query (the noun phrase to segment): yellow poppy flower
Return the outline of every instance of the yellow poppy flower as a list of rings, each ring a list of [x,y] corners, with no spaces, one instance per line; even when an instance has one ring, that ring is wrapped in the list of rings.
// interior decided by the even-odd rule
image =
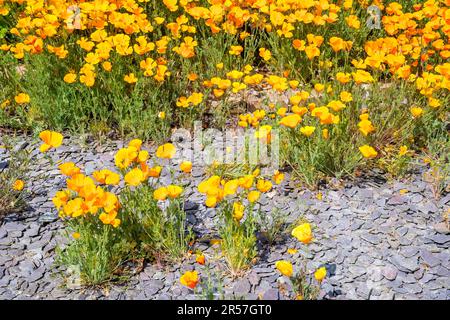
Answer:
[[[216,206],[218,201],[217,197],[213,196],[208,196],[205,202],[205,205],[210,208],[212,208]]]
[[[269,61],[271,59],[272,55],[270,51],[264,48],[260,48],[259,51],[259,56],[264,59],[262,60]]]
[[[177,198],[183,191],[183,188],[179,186],[174,185],[171,185],[167,186],[167,193],[170,198],[173,199]]]
[[[254,203],[255,202],[259,199],[260,195],[260,192],[255,190],[254,190],[249,192],[247,198],[250,203]]]
[[[204,265],[205,263],[205,256],[202,254],[197,254],[196,257],[196,262],[201,265]]]
[[[176,149],[174,145],[170,143],[167,143],[158,147],[156,152],[156,156],[160,158],[164,158],[169,159],[173,158],[176,152]]]
[[[311,136],[314,132],[316,128],[312,126],[305,126],[301,128],[300,127],[300,132],[307,137]]]
[[[73,234],[72,232],[72,237],[77,240],[78,239],[79,239],[81,235],[79,234],[81,233],[75,232]]]
[[[294,128],[300,123],[302,119],[301,118],[298,114],[291,114],[293,115],[289,115],[282,118],[279,123],[280,124],[286,127],[293,128]]]
[[[142,140],[138,139],[134,139],[130,141],[128,145],[130,147],[132,147],[136,149],[136,151],[139,151],[141,148],[142,144]]]
[[[23,93],[19,93],[14,99],[16,103],[21,104],[25,104],[30,102],[30,98],[28,94]]]
[[[236,193],[237,189],[239,185],[238,180],[234,179],[236,180],[231,180],[226,182],[224,186],[224,196],[231,195],[237,194]]]
[[[16,191],[21,191],[25,188],[24,187],[25,184],[23,180],[16,180],[13,184],[13,189]]]
[[[399,150],[399,156],[402,156],[408,153],[408,147],[406,146],[401,146]]]
[[[133,84],[137,82],[138,80],[134,74],[135,73],[131,73],[124,76],[124,81],[130,84]]]
[[[77,75],[74,73],[69,73],[65,75],[63,79],[64,81],[65,82],[69,84],[74,83],[76,81]]]
[[[233,218],[239,221],[243,218],[245,209],[245,206],[243,205],[239,202],[234,202],[233,207]]]
[[[50,149],[53,148],[58,148],[62,143],[63,137],[60,133],[52,131],[47,130],[42,132],[39,135],[40,139],[45,143],[41,145],[40,150],[40,151],[44,153]]]
[[[131,170],[125,175],[124,179],[127,184],[131,186],[137,186],[141,184],[144,180],[144,174],[142,170],[138,168],[135,168]]]
[[[364,157],[370,159],[375,158],[378,154],[376,150],[372,147],[367,145],[364,145],[358,148]]]
[[[184,172],[185,173],[190,173],[192,170],[192,162],[188,161],[183,161],[180,165],[180,170]]]
[[[192,289],[194,289],[197,285],[199,281],[199,277],[197,271],[186,271],[180,278],[180,283],[183,285]]]
[[[69,177],[71,177],[75,175],[80,173],[81,170],[72,162],[68,162],[62,164],[58,167],[63,175],[65,175]]]
[[[92,175],[97,182],[101,184],[110,185],[118,185],[120,181],[120,175],[107,169],[105,169],[98,171],[94,171]]]
[[[293,268],[292,264],[288,261],[284,260],[280,260],[275,263],[275,266],[279,272],[285,276],[290,277],[293,275]]]
[[[419,107],[411,107],[411,110],[410,108],[411,113],[414,118],[418,118],[422,116],[423,112],[423,109]]]
[[[157,189],[156,189],[153,194],[154,198],[157,200],[163,201],[167,199],[168,193],[168,191],[166,187],[161,187]]]
[[[273,176],[273,180],[274,180],[276,184],[280,184],[284,179],[284,174],[280,172],[277,170],[276,169]]]
[[[303,223],[292,230],[292,236],[293,236],[303,243],[306,244],[310,243],[312,239],[312,232],[311,227],[309,223]]]
[[[320,267],[322,268],[317,269],[314,274],[315,279],[319,282],[322,282],[325,277],[326,277],[327,273],[326,268],[324,267]]]
[[[259,191],[264,193],[265,192],[269,191],[272,187],[272,183],[270,181],[266,180],[263,180],[261,179],[257,181],[257,188]]]

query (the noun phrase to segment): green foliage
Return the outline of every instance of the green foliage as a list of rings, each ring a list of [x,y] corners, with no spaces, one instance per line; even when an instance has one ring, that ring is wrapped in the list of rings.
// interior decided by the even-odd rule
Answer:
[[[118,271],[121,266],[129,257],[134,247],[123,238],[118,230],[109,225],[104,225],[97,217],[91,216],[84,219],[72,219],[68,221],[67,237],[73,240],[64,248],[58,248],[57,253],[57,263],[70,268],[71,267],[78,271],[82,285],[101,285],[109,281],[118,279],[124,274]]]
[[[257,222],[258,228],[268,242],[269,245],[272,245],[280,236],[285,230],[286,225],[287,221],[287,213],[277,208],[273,208],[270,213],[263,212],[259,210],[256,220]]]
[[[294,292],[296,295],[296,299],[303,300],[317,300],[320,292],[320,284],[314,283],[311,277],[307,272],[305,264],[302,264],[299,271],[289,279],[293,282],[292,283]]]
[[[20,190],[14,190],[13,186],[17,180],[22,180],[26,187],[28,167],[30,160],[28,151],[18,147],[17,140],[4,135],[3,137],[0,137],[0,148],[2,148],[1,152],[6,152],[9,156],[8,161],[0,164],[0,219],[6,215],[13,212],[18,212],[26,206],[26,189]]]
[[[445,110],[439,109],[435,110],[430,109],[422,117],[415,119],[411,116],[410,107],[420,103],[426,103],[417,93],[403,82],[386,85],[373,84],[369,86],[348,88],[339,86],[335,88],[332,93],[323,93],[322,99],[320,103],[325,104],[330,101],[339,99],[339,93],[344,90],[352,92],[353,101],[346,103],[346,108],[339,112],[339,123],[327,126],[320,125],[317,119],[310,117],[306,117],[299,126],[313,126],[317,128],[311,137],[306,137],[300,133],[298,127],[294,129],[285,128],[281,129],[281,159],[293,169],[294,176],[299,177],[308,187],[315,187],[320,179],[324,177],[340,177],[352,175],[357,167],[361,167],[364,160],[358,148],[365,144],[372,146],[383,156],[374,160],[373,165],[378,165],[394,176],[401,176],[407,173],[412,158],[413,150],[420,150],[439,141],[440,146],[448,140],[448,134],[445,129],[445,122],[439,118],[447,117]],[[368,111],[369,119],[373,124],[375,130],[366,136],[359,132],[358,125],[360,121],[359,115]],[[403,145],[410,149],[407,156],[399,157],[399,150]],[[329,130],[328,138],[324,138],[321,131],[324,127]]]
[[[144,184],[136,190],[126,189],[121,194],[121,198],[123,217],[123,223],[121,227],[125,237],[129,242],[138,242],[138,254],[147,253],[147,257],[155,259],[160,262],[175,262],[180,261],[187,252],[189,244],[193,239],[193,235],[186,223],[186,214],[183,208],[183,199],[178,199],[168,200],[167,206],[163,209],[159,207],[157,202],[153,197],[153,188]]]
[[[221,244],[222,254],[226,261],[231,273],[235,276],[240,274],[244,271],[249,268],[257,254],[256,249],[256,242],[257,240],[255,235],[256,227],[252,204],[245,209],[245,218],[239,222],[233,216],[233,203],[228,201],[221,204],[219,208],[219,234],[221,238]]]

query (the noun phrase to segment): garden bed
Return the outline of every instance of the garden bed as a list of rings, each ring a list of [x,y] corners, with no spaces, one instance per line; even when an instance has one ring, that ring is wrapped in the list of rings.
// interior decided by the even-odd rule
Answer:
[[[326,265],[330,273],[323,282],[319,298],[331,299],[448,299],[448,287],[450,255],[449,249],[450,235],[442,227],[442,216],[450,207],[450,194],[435,200],[428,183],[423,180],[424,166],[405,180],[386,181],[383,175],[377,174],[363,181],[345,182],[339,189],[328,186],[318,191],[293,189],[287,180],[278,187],[281,195],[274,198],[269,193],[259,200],[264,211],[269,212],[275,207],[285,211],[289,222],[295,222],[300,217],[309,221],[314,227],[314,242],[307,247],[285,232],[269,246],[264,240],[258,246],[258,260],[243,276],[235,279],[225,272],[222,277],[224,295],[229,298],[260,299],[284,299],[293,298],[289,294],[289,280],[276,270],[275,261],[290,259],[298,269],[304,264],[309,275],[321,265]],[[64,228],[50,199],[64,184],[64,179],[37,150],[39,146],[35,141],[27,147],[31,152],[30,177],[49,174],[45,181],[37,179],[29,180],[29,208],[6,217],[0,228],[0,258],[1,262],[0,298],[8,299],[198,299],[191,290],[180,284],[179,278],[187,270],[197,270],[202,278],[205,274],[205,266],[199,265],[194,254],[173,265],[160,265],[147,260],[140,271],[138,262],[131,263],[131,272],[136,271],[136,275],[130,275],[121,283],[112,282],[97,288],[85,288],[76,283],[67,283],[67,268],[55,267],[55,248],[67,242],[64,233]],[[113,166],[115,150],[124,144],[119,141],[102,144],[94,143],[83,144],[76,137],[65,142],[71,146],[58,149],[50,156],[56,160],[73,161],[88,173],[101,168]],[[204,177],[201,168],[194,168],[185,188],[189,202],[188,219],[200,239],[215,239],[216,210],[205,207],[202,196],[195,187]],[[193,251],[200,250],[213,270],[225,270],[224,262],[217,258],[217,249],[206,240],[194,243]],[[0,163],[7,159],[4,153],[0,153]],[[316,197],[319,192],[323,195],[321,201]]]

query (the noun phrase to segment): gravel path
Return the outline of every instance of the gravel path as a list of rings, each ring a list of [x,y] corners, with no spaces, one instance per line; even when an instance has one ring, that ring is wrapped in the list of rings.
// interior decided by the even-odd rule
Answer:
[[[261,247],[259,260],[244,277],[232,280],[226,276],[222,281],[227,298],[266,299],[286,299],[279,289],[286,286],[286,280],[274,268],[274,262],[280,259],[289,259],[299,266],[303,259],[311,272],[324,263],[332,274],[323,283],[320,298],[335,299],[450,299],[450,234],[442,223],[443,213],[450,209],[450,193],[435,201],[419,169],[408,181],[388,183],[379,175],[364,181],[356,181],[337,189],[322,189],[323,199],[318,201],[316,193],[292,188],[287,181],[280,188],[281,196],[270,193],[260,199],[261,209],[270,213],[274,206],[289,214],[289,223],[303,216],[314,225],[315,241],[306,248],[291,237],[285,236],[271,246]],[[179,265],[164,267],[145,265],[143,271],[121,285],[113,285],[108,289],[66,289],[62,270],[53,266],[56,245],[64,243],[63,230],[50,199],[56,191],[64,186],[64,177],[38,151],[38,144],[21,145],[32,151],[32,165],[27,187],[32,193],[27,211],[17,215],[8,216],[0,226],[0,299],[194,299],[193,294],[178,282],[180,274],[195,267],[202,274],[201,268],[191,257]],[[106,145],[100,145],[96,142],[81,144],[80,140],[65,139],[64,146],[50,153],[55,160],[72,161],[84,168],[86,174],[104,167],[113,168],[113,156],[121,142],[110,142]],[[190,184],[186,189],[191,208],[188,212],[188,219],[199,235],[206,235],[214,229],[215,210],[203,207],[202,198],[194,188],[203,177],[203,169],[194,168]],[[207,260],[214,255],[215,249],[199,242],[196,247],[204,252]],[[0,165],[5,164],[7,157],[0,148]],[[298,252],[293,255],[286,251],[290,248],[297,248]]]

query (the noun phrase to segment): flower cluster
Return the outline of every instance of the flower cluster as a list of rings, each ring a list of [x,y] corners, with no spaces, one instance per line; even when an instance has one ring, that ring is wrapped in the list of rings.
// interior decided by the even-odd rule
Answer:
[[[98,171],[93,173],[94,179],[83,174],[80,169],[72,161],[59,165],[60,172],[67,177],[67,189],[58,191],[52,200],[59,213],[60,218],[82,218],[88,215],[97,216],[103,224],[110,225],[117,228],[122,221],[117,217],[120,206],[118,198],[115,194],[106,190],[100,184],[109,185],[115,185],[119,183],[120,177],[115,173],[105,170]]]
[[[388,120],[390,106],[366,108],[368,86],[379,86],[387,81],[402,90],[411,105],[395,114],[399,123],[406,123],[405,114],[414,120],[429,118],[445,119],[444,110],[450,86],[450,47],[448,43],[450,28],[448,1],[427,0],[413,5],[405,5],[404,1],[385,3],[381,0],[367,1],[346,0],[337,3],[326,0],[290,1],[252,1],[222,0],[218,1],[172,0],[152,2],[131,0],[118,2],[59,0],[45,2],[34,0],[14,0],[8,2],[0,1],[1,14],[12,23],[0,48],[21,63],[34,56],[45,55],[51,58],[69,90],[80,90],[83,86],[94,89],[96,95],[107,95],[112,86],[110,80],[125,83],[119,88],[127,98],[142,96],[140,83],[150,84],[153,99],[157,99],[161,88],[174,93],[168,107],[150,116],[160,118],[159,127],[190,123],[210,110],[215,116],[224,113],[214,111],[220,99],[225,106],[234,95],[245,95],[249,92],[267,90],[288,96],[288,102],[264,105],[252,112],[239,115],[239,126],[257,128],[257,137],[271,142],[271,129],[275,126],[296,130],[302,136],[314,141],[330,140],[334,144],[351,144],[366,150],[365,145],[377,152],[360,152],[361,157],[379,160],[384,154],[376,141],[382,141],[384,122]],[[1,103],[8,115],[34,112],[40,108],[39,97],[22,89]],[[363,19],[368,19],[364,12],[371,3],[381,10],[381,29],[376,36],[365,36]],[[128,181],[135,185],[147,179],[150,168],[144,167],[131,172]],[[411,125],[410,129],[390,128],[402,133],[391,141],[399,147],[414,133]],[[129,156],[124,149],[118,157],[119,168],[137,160],[132,149]],[[337,141],[333,137],[339,134],[355,135],[358,131],[363,137],[350,141]],[[47,135],[42,150],[61,144],[57,137]],[[121,105],[117,121],[128,125],[129,120]],[[217,46],[218,56],[208,57],[210,45]],[[322,171],[338,174],[332,165]],[[373,87],[375,96],[385,89]],[[386,113],[384,121],[377,116],[378,112]],[[162,100],[151,100],[151,104],[161,104]],[[175,117],[165,117],[171,109]],[[415,90],[414,96],[409,97],[409,90]],[[267,39],[260,39],[262,33],[267,34]]]
[[[311,299],[315,298],[315,296],[317,289],[312,283],[307,281],[307,275],[305,271],[301,269],[296,273],[294,273],[294,268],[292,263],[287,260],[280,260],[275,262],[275,268],[283,275],[289,278],[292,282],[294,291],[296,295],[296,299],[302,300],[306,298]],[[312,230],[309,223],[303,223],[292,229],[292,236],[304,244],[309,244],[313,238]],[[320,284],[327,274],[327,268],[322,266],[314,272],[314,277],[320,285]],[[298,251],[294,249],[289,249],[287,253],[295,253]]]
[[[351,31],[357,32],[361,27],[360,16],[354,14],[362,5],[351,0],[338,4],[327,1],[317,1],[311,0],[299,2],[287,0],[279,1],[165,1],[148,11],[147,1],[121,1],[114,3],[95,1],[54,0],[49,3],[33,0],[14,0],[9,3],[0,1],[1,14],[5,16],[14,15],[16,24],[8,31],[22,41],[2,44],[0,49],[13,54],[16,59],[23,60],[26,54],[51,54],[63,61],[81,52],[84,62],[77,71],[69,69],[63,80],[69,84],[81,83],[91,88],[103,72],[108,73],[115,67],[115,57],[127,58],[132,56],[136,58],[140,67],[139,71],[124,74],[123,80],[133,86],[142,77],[151,77],[157,82],[163,82],[177,70],[170,70],[170,59],[191,59],[196,56],[202,39],[198,29],[207,28],[211,35],[224,34],[236,36],[241,42],[254,35],[246,30],[247,25],[258,32],[267,32],[282,41],[288,41],[293,50],[309,60],[321,59],[324,51],[348,55],[354,51],[353,41],[332,34],[326,37],[320,34],[309,33],[300,36],[296,29],[311,27],[319,33],[328,26],[341,25]],[[401,3],[393,2],[385,6],[377,0],[372,2],[384,12],[382,20],[385,36],[364,43],[365,56],[350,60],[356,70],[350,73],[338,72],[335,76],[343,82],[353,81],[358,84],[375,81],[368,70],[387,70],[395,77],[414,82],[420,92],[430,98],[430,106],[438,107],[439,103],[432,96],[442,89],[449,89],[449,63],[439,63],[450,58],[450,48],[446,40],[449,34],[448,4],[444,1],[429,0],[413,6],[413,12],[405,12]],[[247,66],[245,73],[234,70],[227,73],[225,78],[215,77],[204,83],[208,87],[214,87],[214,97],[220,97],[228,87],[236,92],[264,81],[277,90],[286,90],[291,82],[284,76],[255,74],[249,75],[252,66]],[[203,99],[203,93],[194,92],[187,98],[181,95],[176,105],[180,107],[197,106]],[[266,47],[259,47],[255,53],[267,63],[278,58]],[[241,56],[245,51],[243,46],[233,42],[227,52],[232,56]],[[30,101],[23,94],[15,99],[19,104]],[[68,42],[61,38],[60,34],[68,34]]]
[[[269,192],[273,186],[272,182],[259,176],[261,171],[257,168],[252,174],[248,174],[235,179],[228,180],[223,179],[219,176],[213,176],[201,182],[198,187],[199,192],[206,195],[205,205],[209,207],[214,207],[229,195],[229,198],[241,193],[245,196],[249,203],[255,203],[260,197],[261,193]],[[244,210],[244,205],[240,202],[234,202],[233,209],[234,207],[234,216],[238,221],[242,219]],[[284,178],[284,174],[277,171],[272,176],[274,183],[280,184]]]

